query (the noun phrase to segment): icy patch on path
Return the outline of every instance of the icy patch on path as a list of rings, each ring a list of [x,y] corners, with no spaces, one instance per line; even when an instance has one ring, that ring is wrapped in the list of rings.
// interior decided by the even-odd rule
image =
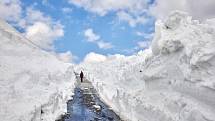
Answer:
[[[101,101],[91,83],[86,79],[81,83],[80,80],[77,74],[77,78],[78,80],[76,84],[77,84],[74,92],[75,92],[74,96],[73,96],[72,100],[68,101],[67,105],[68,115],[64,116],[61,120],[58,121],[95,121],[99,120],[104,121],[121,121],[118,115],[111,110],[108,106]]]

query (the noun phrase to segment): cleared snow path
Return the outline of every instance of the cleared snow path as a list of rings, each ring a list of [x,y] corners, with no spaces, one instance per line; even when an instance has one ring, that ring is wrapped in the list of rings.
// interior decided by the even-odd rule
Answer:
[[[77,80],[75,91],[74,90],[75,95],[74,95],[72,100],[68,101],[67,105],[67,109],[68,115],[64,116],[65,117],[57,121],[122,121],[117,114],[112,111],[109,107],[100,100],[98,95],[92,85],[88,80],[84,79],[84,83],[80,83],[80,79],[79,79],[78,75],[76,75],[78,82]]]

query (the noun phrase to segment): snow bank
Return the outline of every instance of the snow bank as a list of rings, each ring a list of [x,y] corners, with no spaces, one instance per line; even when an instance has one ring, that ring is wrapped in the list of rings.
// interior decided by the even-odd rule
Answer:
[[[77,71],[84,70],[89,80],[91,80],[103,100],[107,103],[123,118],[133,121],[215,121],[215,47],[215,20],[208,20],[202,23],[193,19],[184,13],[178,12],[173,12],[165,22],[159,21],[156,24],[156,31],[154,39],[152,42],[151,49],[139,53],[139,54],[128,57],[110,58],[107,57],[106,61],[94,63],[82,63],[76,69]]]
[[[73,65],[59,61],[55,56],[49,53],[42,50],[31,42],[25,38],[12,27],[2,20],[0,20],[0,81],[0,120],[3,121],[53,121],[61,114],[67,110],[66,102],[70,97],[73,91],[73,83],[75,79],[73,72]]]

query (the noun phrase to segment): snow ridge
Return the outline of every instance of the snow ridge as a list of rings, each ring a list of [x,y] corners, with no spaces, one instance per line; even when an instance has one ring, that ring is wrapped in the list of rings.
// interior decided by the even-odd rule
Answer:
[[[111,58],[107,57],[106,61],[94,63],[83,63],[76,68],[77,71],[84,69],[87,74],[88,79],[91,80],[97,90],[104,101],[110,105],[120,116],[127,120],[136,121],[215,121],[214,111],[215,113],[215,62],[215,20],[208,20],[204,22],[200,22],[196,20],[192,20],[192,18],[185,13],[177,11],[171,14],[164,22],[159,20],[156,22],[155,31],[155,35],[150,48],[135,55],[127,57]]]
[[[0,75],[0,119],[3,121],[41,121],[39,120],[48,121],[52,121],[56,119],[61,114],[65,112],[67,107],[66,102],[72,94],[74,86],[73,84],[75,79],[73,72],[73,65],[59,61],[55,56],[47,52],[42,50],[24,37],[12,27],[4,21],[0,19]]]

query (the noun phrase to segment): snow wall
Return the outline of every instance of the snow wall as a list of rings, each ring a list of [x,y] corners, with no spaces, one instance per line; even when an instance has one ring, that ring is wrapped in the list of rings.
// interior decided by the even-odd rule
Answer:
[[[54,121],[54,120],[67,111],[66,101],[69,99],[72,94],[74,86],[75,77],[73,73],[73,65],[59,61],[55,56],[47,52],[42,50],[24,37],[8,24],[2,20],[0,20],[0,120],[3,121]]]
[[[77,71],[84,70],[86,76],[93,84],[99,93],[102,99],[108,104],[123,118],[130,121],[215,121],[215,41],[215,19],[208,20],[204,22],[200,22],[196,20],[184,13],[176,11],[169,16],[165,22],[158,20],[155,27],[155,35],[150,48],[132,56],[126,57],[117,55],[109,57],[104,61],[100,62],[86,62],[79,65],[76,69]]]

